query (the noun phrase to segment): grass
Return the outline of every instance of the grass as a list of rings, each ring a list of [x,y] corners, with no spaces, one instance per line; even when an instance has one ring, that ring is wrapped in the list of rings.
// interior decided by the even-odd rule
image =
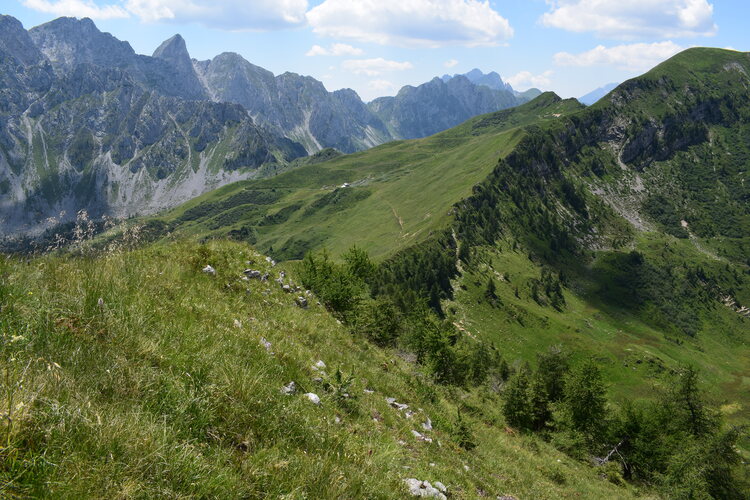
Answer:
[[[450,219],[449,207],[470,194],[473,186],[483,180],[496,165],[498,158],[507,155],[524,135],[523,126],[552,120],[557,116],[579,110],[581,106],[572,100],[562,101],[552,94],[544,94],[535,100],[519,107],[474,118],[455,128],[425,139],[391,142],[364,152],[338,157],[324,163],[308,164],[268,179],[232,184],[191,201],[164,216],[166,222],[177,223],[176,231],[186,234],[225,236],[229,230],[255,226],[257,233],[256,247],[280,258],[300,259],[306,250],[319,247],[322,240],[333,254],[340,254],[356,241],[377,258],[410,246],[428,237],[433,230],[444,227]],[[244,190],[264,190],[287,193],[274,205],[268,207],[269,213],[299,203],[301,208],[282,223],[258,227],[259,220],[254,217],[237,220],[212,230],[211,219],[222,217],[215,205]],[[326,211],[309,209],[341,189],[366,190],[370,193],[348,206]],[[178,223],[185,212],[202,205],[212,207],[201,219],[185,223]],[[351,187],[340,188],[347,182]]]
[[[0,468],[0,495],[7,497],[234,498],[404,498],[404,477],[445,482],[454,498],[507,494],[520,498],[631,498],[639,491],[617,486],[599,478],[596,470],[570,459],[535,437],[506,434],[499,416],[499,397],[436,385],[398,352],[379,349],[348,331],[312,298],[309,309],[302,309],[275,282],[241,281],[242,270],[249,267],[276,275],[284,266],[273,267],[249,246],[219,241],[203,245],[175,242],[95,256],[45,256],[28,260],[0,259],[2,389],[0,407],[4,415]],[[469,453],[458,446],[452,433],[458,409],[465,401],[480,409],[464,415],[479,445]],[[433,420],[432,443],[417,442],[411,433],[428,416]],[[387,395],[409,405],[417,413],[409,420],[385,401]],[[282,395],[280,388],[293,380],[299,388],[295,396]],[[354,377],[350,387],[340,387],[334,373]],[[310,391],[322,397],[318,407],[301,394]],[[319,358],[325,361],[327,375],[310,368]],[[216,276],[200,271],[208,263],[216,269]]]
[[[587,283],[581,280],[573,283],[565,290],[566,307],[560,312],[549,305],[541,305],[531,299],[531,280],[540,278],[540,267],[521,252],[512,250],[511,242],[503,241],[496,246],[480,248],[476,262],[455,283],[456,294],[453,301],[446,302],[444,309],[450,313],[451,319],[480,340],[491,342],[498,347],[507,360],[533,360],[537,354],[554,345],[563,345],[577,356],[594,356],[600,363],[609,386],[610,394],[615,400],[652,397],[654,387],[663,387],[668,375],[683,365],[692,364],[700,370],[702,381],[709,387],[717,403],[732,406],[730,421],[739,424],[750,421],[745,381],[750,377],[750,351],[745,336],[750,323],[728,308],[713,310],[709,322],[693,339],[683,335],[665,334],[665,330],[649,324],[645,319],[649,313],[620,308],[597,298]],[[492,275],[497,285],[498,305],[494,305],[483,296],[488,277]],[[663,246],[664,240],[652,241],[645,238],[640,248],[646,252],[648,245]]]

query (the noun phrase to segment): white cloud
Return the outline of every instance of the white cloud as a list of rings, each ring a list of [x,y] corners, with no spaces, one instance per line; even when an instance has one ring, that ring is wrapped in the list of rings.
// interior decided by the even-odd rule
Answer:
[[[554,55],[554,60],[557,65],[564,66],[576,66],[580,67],[593,66],[611,66],[621,69],[632,71],[645,71],[662,62],[677,53],[683,50],[681,46],[671,41],[665,41],[656,43],[640,43],[619,45],[608,48],[601,45],[583,53],[573,54],[566,52],[559,52]]]
[[[451,68],[455,66],[459,63],[459,61],[455,59],[451,59],[442,64],[447,68]]]
[[[540,74],[535,75],[528,71],[522,71],[510,77],[502,77],[503,81],[507,82],[516,90],[526,90],[533,87],[538,88],[548,88],[552,83],[550,78],[553,73],[553,70],[548,70]]]
[[[168,20],[179,22],[197,22],[208,27],[234,31],[283,29],[302,25],[306,23],[305,14],[308,7],[308,0],[144,0],[124,0],[125,8],[143,21],[150,22]]]
[[[309,51],[304,55],[309,56],[342,56],[346,55],[353,56],[361,55],[365,52],[361,49],[344,43],[334,43],[327,49],[319,45],[313,45]]]
[[[600,37],[620,39],[632,39],[642,37],[661,39],[682,37],[709,36],[716,34],[717,28],[713,21],[713,5],[706,0],[547,0],[552,9],[541,17],[542,24],[575,32],[593,32]]]
[[[372,59],[365,59],[345,60],[342,64],[342,68],[359,75],[376,76],[386,72],[399,71],[412,69],[413,65],[409,62],[400,62],[387,60],[383,58],[374,58]]]
[[[372,90],[380,92],[392,90],[396,88],[395,84],[387,80],[378,79],[368,82],[368,88]]]
[[[129,13],[119,5],[104,5],[100,6],[89,0],[58,0],[54,1],[46,0],[25,0],[22,2],[25,7],[41,12],[58,16],[68,16],[81,18],[86,17],[93,19],[102,20],[129,17]]]
[[[402,46],[437,47],[453,44],[470,46],[487,45],[498,45],[513,36],[513,30],[508,21],[492,8],[488,0],[324,0],[321,4],[311,9],[307,14],[307,19],[316,34],[323,36],[357,40],[363,42]]]

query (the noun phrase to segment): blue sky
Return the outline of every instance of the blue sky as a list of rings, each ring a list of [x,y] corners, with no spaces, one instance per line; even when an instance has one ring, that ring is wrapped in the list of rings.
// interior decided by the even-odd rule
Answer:
[[[150,54],[161,42],[176,33],[183,35],[192,58],[207,59],[225,51],[238,52],[251,62],[278,74],[287,71],[310,75],[322,81],[329,90],[351,87],[366,101],[381,95],[393,95],[403,85],[417,85],[444,73],[464,73],[476,67],[486,72],[495,71],[520,91],[532,86],[553,91],[564,97],[576,97],[605,84],[619,82],[643,72],[682,49],[694,46],[710,46],[750,51],[750,37],[747,28],[750,11],[749,0],[443,0],[4,0],[0,11],[18,18],[27,29],[63,15],[92,18],[100,29],[130,43],[137,53]]]

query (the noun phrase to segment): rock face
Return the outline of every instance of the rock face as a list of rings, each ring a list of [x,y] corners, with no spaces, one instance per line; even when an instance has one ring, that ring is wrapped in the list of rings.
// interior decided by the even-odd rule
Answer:
[[[270,72],[247,61],[238,54],[224,53],[208,61],[195,62],[195,66],[213,99],[240,104],[260,123],[276,130],[287,137],[304,145],[309,154],[331,146],[343,152],[352,152],[368,148],[392,139],[382,122],[367,107],[353,90],[349,89],[328,92],[320,81],[288,72],[276,77]]]
[[[494,90],[506,90],[511,92],[515,91],[509,83],[503,81],[499,74],[493,71],[487,74],[485,74],[480,70],[476,68],[462,75],[456,74],[452,75],[443,75],[442,80],[446,82],[455,77],[461,76],[465,77],[470,81],[476,85],[481,85],[486,86]]]
[[[286,160],[306,154],[301,146],[256,125],[240,105],[209,101],[180,36],[175,36],[160,46],[153,57],[136,55],[128,44],[98,30],[90,20],[59,19],[26,32],[18,20],[2,15],[0,24],[0,234],[36,233],[52,223],[45,220],[65,212],[56,222],[72,220],[78,210],[85,209],[92,218],[150,213],[174,205],[226,183],[255,176],[262,165]]]
[[[496,90],[487,86],[474,84],[466,76],[458,75],[445,81],[437,77],[430,81],[417,87],[407,86],[402,88],[395,97],[384,97],[376,99],[370,103],[370,109],[381,118],[395,138],[408,139],[425,137],[457,125],[474,116],[515,106],[526,102],[528,98],[519,96],[506,89]]]
[[[443,81],[439,78],[418,87],[404,87],[396,97],[379,98],[367,106],[351,88],[330,92],[316,79],[288,72],[277,76],[232,53],[224,53],[208,61],[192,61],[183,38],[178,34],[163,42],[151,56],[137,55],[129,44],[99,30],[90,19],[60,18],[27,31],[11,16],[0,17],[0,235],[37,234],[54,224],[72,221],[79,210],[85,209],[91,217],[144,215],[168,208],[226,183],[257,176],[295,158],[333,147],[346,153],[362,150],[395,139],[423,137],[444,130],[480,113],[495,111],[522,103],[528,97],[517,95],[494,73],[472,72]]]

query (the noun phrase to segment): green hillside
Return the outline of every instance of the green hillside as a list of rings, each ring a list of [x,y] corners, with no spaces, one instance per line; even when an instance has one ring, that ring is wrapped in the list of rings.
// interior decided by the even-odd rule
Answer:
[[[133,251],[113,250],[95,256],[0,259],[1,392],[0,497],[11,498],[404,498],[409,494],[404,478],[443,482],[451,498],[508,495],[518,498],[632,498],[637,491],[601,479],[598,472],[568,457],[536,437],[504,432],[496,400],[478,399],[477,390],[438,385],[397,349],[382,349],[351,333],[312,298],[304,309],[274,281],[240,280],[247,265],[276,278],[285,267],[272,265],[246,245],[217,242],[206,245],[175,243]],[[280,390],[294,380],[295,392],[287,396]],[[397,409],[386,400],[389,396],[409,409]],[[304,395],[309,392],[321,397],[317,406]],[[416,439],[411,430],[417,430],[432,442]],[[216,275],[201,272],[207,264],[215,267]],[[326,364],[322,371],[313,366],[321,360]],[[468,452],[467,438],[477,446]],[[422,428],[429,418],[433,430]],[[482,400],[483,410],[473,409]]]
[[[98,258],[42,257],[27,264],[8,259],[3,281],[9,332],[50,331],[42,335],[12,333],[4,344],[9,359],[22,346],[27,359],[82,359],[65,390],[37,400],[54,402],[41,413],[43,419],[66,417],[56,400],[81,393],[70,407],[102,408],[84,420],[93,426],[95,414],[142,416],[181,454],[191,442],[209,471],[219,463],[228,479],[217,485],[185,465],[192,476],[170,476],[148,461],[137,471],[96,452],[101,461],[57,470],[38,460],[45,428],[72,424],[30,419],[28,429],[7,431],[20,469],[7,468],[9,478],[36,464],[24,493],[71,475],[61,491],[75,497],[90,481],[79,483],[80,473],[111,466],[123,484],[135,484],[132,497],[158,494],[221,496],[238,491],[240,496],[341,497],[403,497],[406,477],[445,482],[453,497],[584,498],[743,498],[750,483],[750,444],[745,427],[750,421],[750,190],[750,54],[717,49],[690,49],[619,87],[589,109],[547,93],[518,108],[473,118],[460,126],[425,139],[396,142],[347,156],[325,151],[272,178],[231,184],[157,217],[132,221],[129,232],[110,231],[97,239]],[[293,305],[299,292],[284,294],[269,263],[246,244],[281,261],[294,281],[313,291],[308,310]],[[125,360],[111,400],[96,401],[92,387],[107,387],[101,359]],[[324,398],[320,407],[278,393],[291,380]],[[412,439],[422,412],[436,424],[432,444]],[[132,238],[134,227],[143,249],[108,254],[106,248]],[[244,266],[272,272],[268,283],[240,279]],[[410,418],[388,405],[385,396],[421,409]],[[75,454],[79,443],[66,442],[50,461]],[[309,367],[316,359],[326,359],[328,379]],[[107,482],[89,495],[109,495],[119,487]],[[296,432],[279,427],[281,407]],[[167,427],[152,415],[173,416],[176,425]],[[258,344],[261,336],[273,345],[274,357]],[[216,277],[200,272],[207,263],[217,268]],[[107,307],[122,295],[115,317]],[[109,331],[117,332],[116,342],[106,342]],[[119,408],[121,391],[131,398]],[[135,453],[123,444],[117,453]]]
[[[746,422],[750,412],[746,396],[750,355],[747,344],[748,322],[741,305],[750,303],[747,256],[749,238],[746,177],[749,163],[746,135],[750,122],[747,91],[743,84],[750,69],[747,54],[715,49],[691,49],[620,87],[594,107],[583,110],[573,101],[561,101],[549,93],[518,108],[476,118],[458,127],[426,139],[387,144],[371,150],[296,169],[271,179],[234,184],[190,202],[162,218],[176,234],[241,238],[281,259],[300,258],[306,251],[325,248],[338,255],[355,243],[376,259],[399,260],[400,252],[424,241],[458,242],[487,257],[464,264],[465,272],[451,288],[441,287],[442,310],[472,332],[523,359],[532,359],[535,351],[559,343],[602,357],[616,393],[637,393],[654,381],[654,373],[666,373],[685,362],[695,363],[724,398],[731,418]],[[559,310],[532,293],[545,269],[566,277],[562,287],[566,305]],[[488,269],[497,277],[504,307],[479,306],[470,289],[485,285]],[[628,282],[627,260],[633,251],[645,260],[637,266],[642,280]],[[427,294],[430,282],[416,283]]]
[[[524,134],[523,127],[532,123],[544,123],[564,114],[578,111],[582,107],[574,100],[561,100],[549,92],[522,106],[475,118],[455,128],[424,139],[391,142],[362,153],[340,156],[330,161],[303,166],[266,180],[235,183],[191,201],[161,218],[181,234],[198,234],[202,236],[230,236],[248,242],[280,259],[300,259],[308,250],[324,246],[339,254],[356,241],[374,255],[385,256],[427,238],[431,230],[447,226],[450,219],[449,207],[471,193],[471,187],[486,177],[500,158],[510,152]]]

